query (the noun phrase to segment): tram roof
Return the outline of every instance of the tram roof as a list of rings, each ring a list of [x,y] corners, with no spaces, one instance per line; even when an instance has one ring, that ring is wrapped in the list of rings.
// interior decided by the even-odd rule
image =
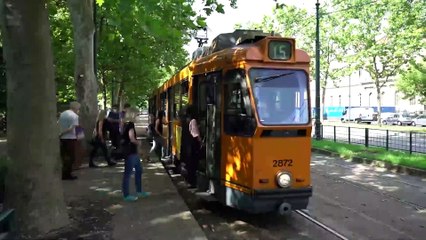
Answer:
[[[305,64],[310,63],[310,58],[306,52],[302,50],[294,48],[293,56],[290,60],[282,61],[268,59],[268,45],[271,40],[282,41],[290,41],[295,45],[295,38],[286,38],[274,36],[266,36],[252,43],[243,43],[230,48],[226,48],[222,50],[214,52],[211,54],[192,61],[175,74],[154,92],[159,93],[166,91],[170,87],[189,78],[191,75],[210,72],[223,68],[225,66],[236,65],[247,61],[289,64]]]

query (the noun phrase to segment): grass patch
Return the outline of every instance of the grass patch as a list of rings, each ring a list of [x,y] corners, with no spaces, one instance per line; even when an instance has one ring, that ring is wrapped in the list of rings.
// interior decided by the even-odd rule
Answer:
[[[312,147],[314,148],[331,151],[331,152],[338,153],[341,157],[345,158],[349,158],[358,157],[365,158],[371,160],[378,160],[391,163],[395,165],[399,165],[404,166],[426,170],[426,155],[420,154],[409,154],[408,152],[400,151],[387,151],[386,149],[382,148],[373,147],[367,148],[361,145],[354,145],[324,140],[312,140]]]
[[[393,125],[384,125],[380,126],[375,124],[363,124],[349,123],[345,123],[329,121],[324,121],[323,125],[328,126],[339,126],[355,128],[365,128],[381,130],[397,131],[408,132],[417,132],[426,133],[426,127],[403,126]]]

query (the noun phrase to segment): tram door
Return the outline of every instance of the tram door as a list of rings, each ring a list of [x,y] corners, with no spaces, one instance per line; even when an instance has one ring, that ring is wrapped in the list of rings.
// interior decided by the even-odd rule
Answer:
[[[207,129],[205,138],[206,154],[206,174],[209,179],[213,179],[219,182],[220,178],[220,155],[221,157],[220,149],[221,117],[221,113],[220,109],[221,105],[221,72],[216,72],[208,76],[208,79],[212,84],[208,90],[208,97],[206,117],[207,119]]]
[[[218,111],[220,107],[219,95],[220,91],[220,84],[221,72],[214,72],[198,78],[198,107],[200,131],[201,136],[204,141],[204,146],[200,155],[197,174],[197,184],[199,190],[205,190],[209,189],[209,179],[219,179],[219,166],[218,161],[220,161],[218,152],[220,145],[218,137],[220,136],[220,115]]]
[[[167,125],[167,141],[166,146],[163,146],[165,150],[165,153],[168,157],[171,153],[172,142],[173,134],[173,120],[172,122],[173,116],[173,110],[174,102],[172,90],[173,92],[173,90],[170,86],[167,90],[167,116],[168,120]]]

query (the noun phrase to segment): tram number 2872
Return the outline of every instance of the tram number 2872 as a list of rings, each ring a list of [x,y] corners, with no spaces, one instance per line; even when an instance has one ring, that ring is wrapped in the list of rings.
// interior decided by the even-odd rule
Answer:
[[[283,160],[273,160],[273,167],[292,167],[293,165],[293,160],[291,159],[285,159]]]

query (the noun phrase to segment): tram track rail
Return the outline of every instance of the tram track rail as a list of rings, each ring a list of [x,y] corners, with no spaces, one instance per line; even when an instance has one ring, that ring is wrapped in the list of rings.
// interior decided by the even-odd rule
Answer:
[[[184,181],[182,176],[174,171],[174,169],[170,169],[170,165],[163,161],[161,162],[167,173],[177,188],[179,193],[184,199],[190,210],[201,226],[207,225],[210,227],[203,229],[209,239],[218,239],[218,234],[237,239],[284,239],[288,238],[293,239],[317,239],[316,237],[321,236],[321,239],[338,239],[345,240],[350,239],[323,223],[315,219],[305,210],[294,210],[293,215],[299,216],[296,218],[288,218],[285,220],[282,218],[272,218],[268,215],[258,218],[258,216],[252,216],[249,214],[242,213],[237,210],[228,209],[214,202],[198,201],[194,192],[189,190],[183,185]],[[223,222],[234,223],[236,220],[245,226],[244,230],[248,235],[241,238],[235,235],[235,229],[220,227],[217,226],[223,226]],[[305,232],[309,232],[308,236],[299,235],[299,232]],[[222,230],[216,230],[219,228]]]
[[[330,227],[323,223],[322,223],[314,218],[308,213],[304,210],[296,210],[292,211],[294,212],[305,219],[306,220],[318,226],[324,230],[331,234],[337,238],[343,240],[348,240],[350,239],[346,237]]]

